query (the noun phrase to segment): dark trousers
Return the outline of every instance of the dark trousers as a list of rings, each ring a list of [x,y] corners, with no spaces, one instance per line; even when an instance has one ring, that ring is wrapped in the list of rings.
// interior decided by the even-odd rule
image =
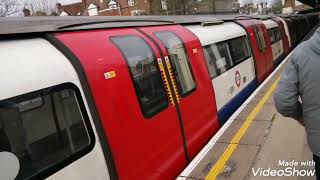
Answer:
[[[317,180],[320,180],[320,158],[317,156],[313,154],[313,158],[315,163],[315,167],[316,175]]]

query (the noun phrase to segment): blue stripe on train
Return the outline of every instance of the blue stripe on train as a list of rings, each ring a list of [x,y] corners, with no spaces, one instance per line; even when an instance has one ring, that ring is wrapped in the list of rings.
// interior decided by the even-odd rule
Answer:
[[[218,111],[218,115],[219,121],[220,126],[222,126],[229,118],[242,104],[250,95],[256,88],[257,87],[257,83],[256,80],[253,80],[242,90],[225,105]]]

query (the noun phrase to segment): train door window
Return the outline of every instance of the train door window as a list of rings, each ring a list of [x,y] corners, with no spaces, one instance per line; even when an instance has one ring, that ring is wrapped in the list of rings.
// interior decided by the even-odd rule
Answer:
[[[216,57],[217,61],[216,62],[217,66],[220,71],[219,74],[221,74],[228,70],[229,69],[233,67],[233,63],[232,61],[230,52],[229,47],[227,42],[219,42],[221,43],[217,43],[216,46],[212,46],[213,51],[214,50]]]
[[[212,63],[207,63],[208,67],[211,66],[215,69],[216,69],[216,74],[212,74],[216,76],[211,77],[213,78],[225,72],[229,69],[233,67],[233,62],[232,62],[230,53],[229,46],[227,42],[219,42],[219,43],[208,45],[204,47],[206,61]]]
[[[268,29],[267,32],[268,30],[268,36],[270,37],[270,41],[272,45],[273,44],[277,41],[276,40],[274,33],[272,29]]]
[[[247,39],[245,36],[240,37],[236,38],[235,38],[229,41],[230,50],[233,62],[235,63],[233,64],[238,64],[245,60],[246,58],[247,60],[250,56]]]
[[[253,29],[255,37],[258,47],[259,51],[262,51],[263,50],[261,40],[260,42],[260,38],[258,34],[258,30],[256,26],[253,26]]]
[[[168,51],[174,73],[178,86],[178,88],[182,96],[184,96],[188,94],[193,91],[196,87],[196,86],[192,72],[191,67],[187,53],[182,41],[177,35],[171,32],[156,32],[155,35],[164,45]]]
[[[276,42],[280,41],[281,39],[281,35],[279,29],[280,28],[273,28],[272,30],[275,37]]]
[[[94,145],[94,137],[90,128],[87,115],[78,89],[74,86],[70,84],[65,84],[59,86],[50,88],[8,99],[0,101],[0,151],[7,151],[12,153],[19,159],[20,167],[19,172],[16,179],[24,179],[45,177],[55,172],[84,155],[92,149]]]
[[[286,36],[284,27],[282,26],[283,27],[279,26],[280,35],[280,39],[284,38]],[[281,28],[280,29],[280,27],[281,27]]]
[[[216,59],[213,51],[210,45],[208,45],[203,48],[206,61],[207,66],[210,76],[211,80],[212,79],[218,76],[217,70]]]
[[[266,48],[267,47],[266,44],[262,29],[257,25],[255,25],[253,26],[255,37],[257,41],[259,49],[259,51],[264,51]]]
[[[120,36],[111,38],[112,42],[119,48],[126,60],[132,77],[136,93],[140,103],[142,111],[145,117],[150,117],[156,114],[164,109],[168,106],[168,102],[161,76],[157,67],[157,63],[156,58],[153,51],[146,41],[141,38],[137,36],[129,35],[131,36]]]

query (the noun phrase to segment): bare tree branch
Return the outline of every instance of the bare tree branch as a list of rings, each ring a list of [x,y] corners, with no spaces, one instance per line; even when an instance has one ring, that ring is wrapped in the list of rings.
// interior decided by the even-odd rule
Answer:
[[[55,0],[26,0],[26,4],[25,7],[29,9],[30,9],[34,16],[35,15],[50,15],[54,13],[56,9],[55,10],[56,4],[59,1]]]
[[[17,1],[19,0],[0,0],[0,17],[5,17],[13,15],[17,14],[15,15],[18,15],[20,12],[21,14],[21,4]]]

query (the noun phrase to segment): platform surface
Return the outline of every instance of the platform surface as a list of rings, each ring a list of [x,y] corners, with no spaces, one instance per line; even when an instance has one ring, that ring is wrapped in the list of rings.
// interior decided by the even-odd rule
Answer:
[[[247,100],[234,114],[210,141],[182,173],[176,178],[179,180],[224,179],[233,180],[250,180],[279,179],[314,180],[316,179],[312,174],[314,171],[314,165],[312,162],[312,154],[308,147],[304,128],[294,120],[289,118],[285,118],[276,111],[273,99],[273,93],[276,87],[281,74],[291,54],[290,54],[266,80]],[[315,32],[313,31],[304,39],[306,40]],[[278,174],[272,176],[271,170]],[[308,175],[302,175],[305,173],[311,173]],[[295,175],[289,174],[295,172]]]

